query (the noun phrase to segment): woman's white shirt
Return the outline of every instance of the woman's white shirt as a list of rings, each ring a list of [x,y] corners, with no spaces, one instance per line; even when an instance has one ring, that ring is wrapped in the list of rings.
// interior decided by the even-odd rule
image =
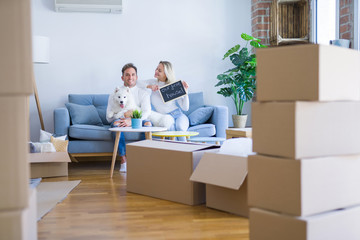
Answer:
[[[157,112],[165,114],[173,111],[179,107],[176,104],[177,102],[179,106],[183,111],[188,111],[189,109],[189,99],[188,95],[181,97],[176,100],[165,103],[163,102],[159,91],[152,91],[151,89],[151,102]],[[150,79],[148,80],[142,81],[138,81],[139,86],[156,85],[157,85],[161,87],[167,84],[164,82],[159,81],[156,79]]]

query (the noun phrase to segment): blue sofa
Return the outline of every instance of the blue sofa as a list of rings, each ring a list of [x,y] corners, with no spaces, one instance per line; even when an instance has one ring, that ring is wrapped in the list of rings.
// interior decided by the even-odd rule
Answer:
[[[106,119],[106,111],[109,94],[68,94],[68,102],[67,107],[56,108],[54,111],[54,131],[56,136],[68,135],[69,140],[68,151],[72,157],[89,156],[103,156],[112,154],[114,145],[113,139],[110,131],[108,131],[110,126]],[[190,126],[188,131],[192,131],[199,132],[198,137],[209,137],[213,136],[225,138],[226,134],[225,130],[228,126],[228,108],[225,106],[211,106],[213,109],[211,116],[206,123]],[[71,104],[75,106],[88,107],[97,111],[100,123],[96,125],[86,124],[73,124],[74,119],[71,119],[71,115],[68,109]],[[190,106],[189,111],[184,113],[188,116],[192,116],[201,110],[209,106],[205,105],[202,92],[196,93],[189,93]],[[126,144],[127,143],[144,139],[144,133],[125,133]],[[89,111],[82,112],[86,115]],[[80,110],[75,114],[81,114]]]

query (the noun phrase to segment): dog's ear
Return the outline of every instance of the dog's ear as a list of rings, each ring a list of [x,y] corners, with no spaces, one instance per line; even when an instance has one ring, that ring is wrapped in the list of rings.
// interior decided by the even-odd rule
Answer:
[[[115,89],[114,93],[115,91],[115,93],[119,91],[120,89],[121,88],[117,86]]]

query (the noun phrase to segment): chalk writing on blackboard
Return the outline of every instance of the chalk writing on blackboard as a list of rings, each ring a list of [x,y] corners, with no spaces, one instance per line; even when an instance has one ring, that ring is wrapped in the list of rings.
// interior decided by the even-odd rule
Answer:
[[[165,103],[170,101],[175,100],[187,94],[181,81],[180,79],[179,81],[166,85],[160,88],[159,87],[160,94],[162,98],[163,102],[165,102]]]

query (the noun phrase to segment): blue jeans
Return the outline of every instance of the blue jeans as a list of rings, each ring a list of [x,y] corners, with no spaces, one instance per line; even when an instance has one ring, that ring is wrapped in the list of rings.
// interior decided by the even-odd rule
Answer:
[[[125,133],[121,132],[120,137],[118,148],[118,154],[121,156],[125,156],[126,152],[126,147],[124,134]],[[114,122],[120,120],[118,119],[117,119],[113,121],[110,126],[111,128],[116,127],[118,126],[114,126]],[[112,132],[112,137],[115,142],[116,133],[114,132]]]
[[[179,108],[169,113],[174,119],[175,121],[175,126],[174,126],[169,130],[182,131],[187,131],[187,130],[189,127],[189,121],[187,116],[182,112],[180,108]],[[186,137],[177,137],[177,140],[180,141],[186,141]]]
[[[121,156],[125,156],[126,154],[126,146],[124,134],[125,133],[121,132],[120,137],[118,148],[118,154]],[[118,126],[114,126],[114,122],[119,120],[121,119],[117,119],[113,121],[110,126],[112,128]],[[114,132],[112,132],[112,137],[115,142],[116,133]],[[143,127],[146,122],[151,122],[148,120],[143,120],[142,123],[142,125]],[[143,139],[146,139],[144,138],[146,137],[142,136]]]

